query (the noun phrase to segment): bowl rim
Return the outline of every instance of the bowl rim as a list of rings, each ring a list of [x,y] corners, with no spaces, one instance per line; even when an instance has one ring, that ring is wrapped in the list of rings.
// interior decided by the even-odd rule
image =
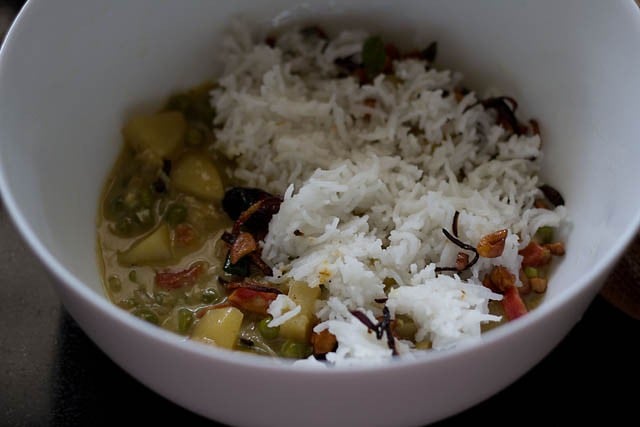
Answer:
[[[580,277],[572,288],[561,291],[553,300],[544,302],[525,316],[483,333],[481,339],[463,343],[451,349],[424,352],[416,357],[393,358],[388,364],[332,366],[328,369],[315,369],[305,365],[297,365],[285,359],[268,357],[218,348],[194,341],[158,327],[133,316],[111,303],[106,296],[94,291],[68,270],[40,240],[28,221],[28,217],[17,201],[4,165],[8,156],[4,155],[5,144],[0,144],[0,196],[15,227],[32,252],[55,278],[54,287],[61,286],[66,288],[89,305],[91,310],[99,310],[111,320],[136,333],[179,352],[239,366],[316,375],[343,375],[345,371],[355,375],[412,367],[454,357],[463,356],[507,339],[511,336],[532,327],[542,319],[560,310],[572,300],[591,288],[599,286],[599,281],[622,255],[640,229],[640,211],[636,212],[607,252]],[[5,79],[2,70],[16,39],[35,8],[44,2],[29,0],[20,11],[6,34],[0,50],[0,93],[4,92]]]

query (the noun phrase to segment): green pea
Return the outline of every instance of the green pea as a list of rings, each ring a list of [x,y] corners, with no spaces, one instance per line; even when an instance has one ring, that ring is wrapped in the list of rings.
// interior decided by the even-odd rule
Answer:
[[[136,270],[132,270],[128,272],[128,277],[131,282],[137,282],[137,274]]]
[[[173,226],[177,225],[184,222],[187,217],[187,208],[183,205],[178,203],[174,203],[168,207],[167,211],[164,218],[167,223]]]
[[[218,300],[219,300],[220,297],[217,290],[214,288],[207,288],[202,292],[201,299],[202,303],[210,304]]]
[[[367,39],[364,43],[362,50],[362,62],[365,70],[369,77],[374,77],[383,71],[386,60],[386,53],[384,43],[380,37],[376,36]]]
[[[111,275],[108,279],[108,282],[109,290],[115,293],[119,292],[122,288],[120,279],[115,275]]]
[[[186,308],[180,308],[178,311],[178,329],[180,333],[185,334],[189,329],[193,323],[194,319],[194,314],[190,309]]]
[[[283,343],[280,351],[282,356],[288,358],[304,359],[312,354],[312,350],[310,346],[306,344],[295,341],[288,340]]]
[[[542,244],[546,244],[552,242],[554,238],[554,228],[549,226],[545,226],[538,228],[535,235],[537,240]]]
[[[159,322],[159,320],[156,314],[150,309],[146,307],[139,307],[133,311],[133,314],[138,317],[150,323],[157,325]]]
[[[258,330],[262,336],[266,339],[274,339],[278,337],[280,328],[279,326],[274,327],[270,327],[269,322],[273,319],[270,317],[264,317],[257,325]]]
[[[529,278],[536,278],[540,276],[539,270],[537,268],[528,266],[529,267],[525,267],[524,270],[525,275]]]

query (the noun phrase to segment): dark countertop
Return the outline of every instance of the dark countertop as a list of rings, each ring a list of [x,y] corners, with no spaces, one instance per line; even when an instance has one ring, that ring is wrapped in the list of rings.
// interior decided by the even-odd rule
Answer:
[[[177,424],[195,426],[213,424],[169,402],[140,384],[107,358],[88,338],[64,309],[53,290],[51,278],[18,236],[0,202],[0,426],[68,426],[136,424],[155,425]],[[607,420],[608,425],[637,424],[640,350],[638,343],[640,323],[598,297],[568,336],[551,354],[515,383],[492,398],[461,414],[437,424],[443,426],[490,422],[494,425],[545,424],[557,425],[562,420],[573,425],[585,421]],[[607,290],[623,283],[640,283],[640,239],[638,237],[609,280]],[[12,14],[20,1],[0,2],[0,37]]]

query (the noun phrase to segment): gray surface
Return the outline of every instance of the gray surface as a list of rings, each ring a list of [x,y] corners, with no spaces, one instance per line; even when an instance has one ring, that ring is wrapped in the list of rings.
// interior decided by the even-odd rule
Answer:
[[[61,314],[60,302],[51,287],[49,276],[40,263],[21,242],[0,201],[0,299],[2,303],[0,307],[0,357],[2,361],[2,371],[0,375],[0,414],[4,413],[9,419],[22,420],[26,423],[35,422],[47,417],[49,411],[50,379],[55,355],[52,350],[57,346],[58,337],[57,324]],[[33,405],[34,401],[42,404]]]

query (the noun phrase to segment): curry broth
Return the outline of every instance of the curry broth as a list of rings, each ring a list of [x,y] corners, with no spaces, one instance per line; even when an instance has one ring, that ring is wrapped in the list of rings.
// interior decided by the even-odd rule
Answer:
[[[98,259],[106,292],[110,300],[119,307],[147,321],[179,334],[194,337],[196,327],[212,308],[229,306],[227,289],[220,282],[234,278],[223,269],[228,248],[221,237],[234,224],[221,207],[222,197],[211,197],[207,194],[190,194],[178,185],[171,175],[185,158],[211,164],[223,190],[234,186],[226,171],[233,167],[233,162],[218,154],[213,148],[213,114],[207,98],[212,84],[205,84],[183,93],[173,95],[156,116],[146,116],[133,125],[135,118],[126,124],[123,132],[125,143],[106,182],[100,201],[97,231],[98,237]],[[309,354],[309,344],[280,336],[277,329],[266,326],[266,316],[244,311],[236,340],[231,345],[233,349],[273,356],[304,358]],[[181,126],[183,142],[176,149],[166,150],[167,144],[159,144],[162,156],[131,140],[148,133],[145,127],[131,130],[140,124],[156,126],[160,114],[166,122],[158,124],[170,135],[174,130],[166,126],[167,121]],[[170,249],[161,257],[146,241],[166,246]],[[143,245],[146,259],[139,257]],[[191,277],[189,271],[199,272]],[[159,276],[167,279],[161,283]],[[205,336],[201,341],[210,342]],[[130,255],[137,251],[136,258]]]

